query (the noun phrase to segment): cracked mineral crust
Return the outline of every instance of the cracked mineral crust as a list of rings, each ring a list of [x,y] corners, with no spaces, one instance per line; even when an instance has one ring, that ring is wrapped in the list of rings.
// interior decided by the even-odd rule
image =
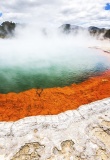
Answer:
[[[80,107],[76,110],[71,110],[57,115],[49,116],[38,116],[28,117],[15,122],[0,122],[0,160],[110,160],[110,97],[102,100],[91,103]]]

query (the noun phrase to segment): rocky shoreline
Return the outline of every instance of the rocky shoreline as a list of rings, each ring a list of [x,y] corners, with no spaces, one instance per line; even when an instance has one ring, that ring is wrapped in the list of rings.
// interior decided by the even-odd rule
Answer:
[[[110,54],[110,47],[108,46],[99,45],[99,46],[88,47],[91,48],[101,50],[102,52]],[[109,44],[109,41],[106,42]]]
[[[73,84],[73,85],[60,88],[61,87],[57,88],[39,89],[32,89],[24,92],[18,93],[16,93],[0,94],[0,121],[15,121],[25,117],[40,115],[53,115],[70,110],[76,109],[81,105],[86,104],[109,97],[110,97],[110,71],[105,72],[99,76],[92,77],[89,79],[79,84]]]
[[[5,160],[22,160],[26,159],[30,160],[34,159],[45,160],[71,160],[100,160],[109,160],[110,156],[110,97],[102,100],[91,103],[80,107],[76,110],[67,111],[63,113],[57,115],[49,116],[38,116],[28,117],[15,122],[0,122],[0,159]]]

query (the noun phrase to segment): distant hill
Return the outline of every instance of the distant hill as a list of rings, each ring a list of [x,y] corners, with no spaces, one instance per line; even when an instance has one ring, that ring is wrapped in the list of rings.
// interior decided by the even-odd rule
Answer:
[[[0,25],[0,38],[5,38],[11,36],[13,36],[16,25],[17,24],[12,22],[6,21],[4,22]]]
[[[89,26],[91,27],[85,28],[80,26],[68,24],[64,24],[60,26],[59,29],[62,32],[66,34],[72,34],[77,35],[79,33],[80,35],[80,31],[86,31],[92,36],[99,37],[101,36],[103,38],[109,38],[110,40],[110,29],[100,28],[93,26]],[[6,38],[14,36],[15,29],[18,24],[13,22],[6,21],[4,22],[0,25],[0,38]],[[23,26],[22,24],[21,26]]]
[[[59,27],[59,28],[61,32],[68,33],[73,33],[77,34],[80,30],[85,30],[83,27],[75,25],[68,24],[64,24]]]
[[[103,38],[110,38],[110,29],[100,28],[93,26],[87,27],[89,28],[84,28],[80,26],[73,25],[69,24],[64,24],[59,27],[60,31],[67,34],[71,33],[76,34],[81,31],[88,31],[89,32],[91,36],[97,36],[97,37],[101,35],[102,35]]]
[[[108,29],[105,34],[104,37],[106,38],[110,38],[110,29]]]

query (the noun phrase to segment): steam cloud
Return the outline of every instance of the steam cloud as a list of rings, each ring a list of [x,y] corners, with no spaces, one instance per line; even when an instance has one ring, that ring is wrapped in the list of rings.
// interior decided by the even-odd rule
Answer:
[[[26,64],[28,64],[32,59],[32,62],[38,60],[36,61],[42,60],[46,60],[47,62],[55,60],[60,58],[60,56],[66,56],[68,57],[70,51],[74,50],[74,48],[81,47],[85,47],[94,46],[99,43],[96,39],[90,37],[89,34],[85,33],[80,33],[76,36],[75,37],[71,35],[65,35],[59,32],[54,29],[52,30],[48,29],[47,32],[48,33],[45,33],[46,31],[42,29],[40,29],[40,26],[38,27],[35,25],[31,26],[29,26],[22,28],[23,27],[19,27],[16,29],[16,33],[14,38],[8,39],[0,39],[0,48],[1,52],[0,55],[1,63],[0,65],[11,65],[20,66]],[[78,57],[79,59],[81,58],[79,57]]]
[[[92,50],[87,47],[92,46],[100,45],[99,41],[94,38],[90,37],[87,32],[81,32],[76,36],[70,35],[66,35],[54,29],[41,29],[41,26],[33,25],[29,25],[25,27],[17,27],[14,38],[8,39],[0,39],[0,82],[1,80],[0,87],[0,92],[5,93],[11,91],[15,91],[17,92],[31,88],[38,87],[45,87],[62,86],[70,84],[78,81],[79,77],[87,77],[87,73],[93,73],[94,71],[106,69],[109,65],[107,58],[102,55],[98,51]]]

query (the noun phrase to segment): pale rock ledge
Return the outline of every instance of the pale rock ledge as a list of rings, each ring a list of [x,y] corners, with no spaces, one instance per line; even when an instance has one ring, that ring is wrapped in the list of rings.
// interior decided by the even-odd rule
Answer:
[[[15,122],[0,122],[0,160],[110,160],[110,98],[106,99],[102,100],[86,105],[82,106],[76,110],[69,111],[53,116],[40,116],[28,117]]]

